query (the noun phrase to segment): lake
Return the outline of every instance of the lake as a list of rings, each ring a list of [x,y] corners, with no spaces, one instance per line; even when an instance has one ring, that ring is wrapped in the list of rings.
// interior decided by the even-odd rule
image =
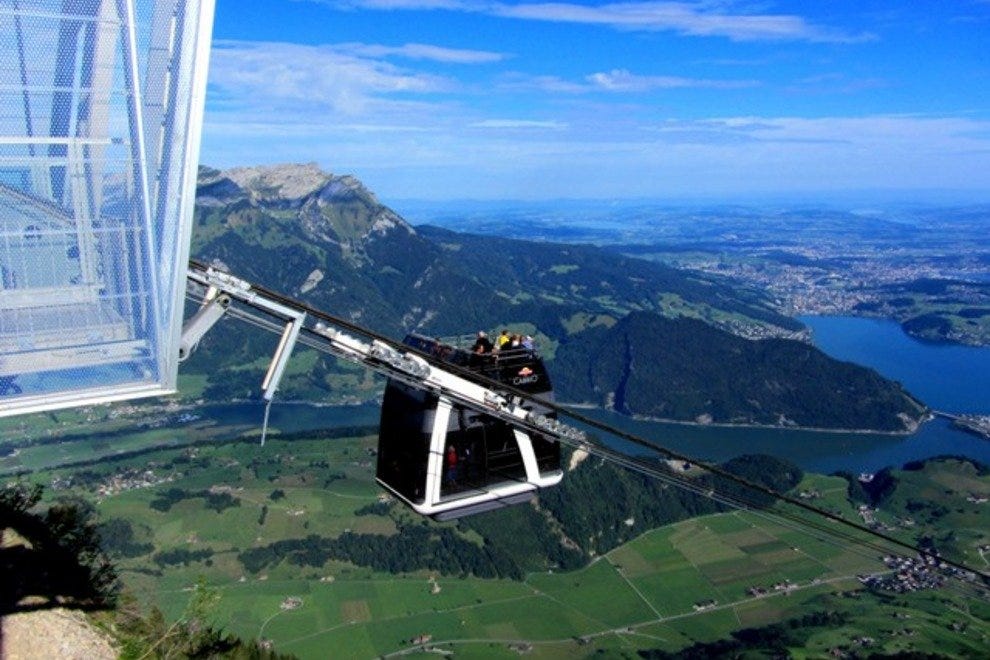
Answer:
[[[276,400],[271,407],[269,418],[269,427],[285,434],[340,427],[377,425],[380,417],[380,405],[373,403],[344,406],[319,406],[306,403],[280,402]],[[230,426],[255,425],[260,429],[264,418],[264,405],[261,401],[224,404],[209,404],[198,407],[195,412],[205,418],[216,420]]]
[[[953,429],[947,419],[935,419],[910,436],[821,432],[780,429],[707,427],[640,421],[605,411],[580,410],[580,413],[698,459],[721,461],[743,453],[766,453],[790,460],[806,470],[827,473],[843,470],[855,473],[876,470],[942,454],[964,455],[990,464],[990,441]],[[935,344],[918,341],[905,334],[896,322],[854,317],[800,317],[812,330],[815,344],[831,356],[874,368],[884,376],[900,381],[913,394],[932,407],[949,412],[990,413],[990,349]],[[286,433],[338,426],[355,426],[378,423],[378,405],[331,407],[275,403],[272,408],[270,424]],[[233,424],[262,424],[263,406],[259,403],[206,406],[200,413]]]
[[[790,430],[784,429],[708,427],[632,420],[616,413],[582,410],[582,414],[693,458],[719,462],[742,454],[765,453],[789,460],[806,470],[827,474],[839,471],[848,471],[854,473],[876,471],[887,466],[899,467],[908,462],[944,454],[963,455],[990,464],[990,441],[953,429],[948,421],[940,418],[924,424],[918,432],[909,436]],[[609,443],[633,453],[643,453],[639,448],[619,442]]]
[[[839,316],[806,316],[798,319],[811,328],[815,345],[832,357],[872,367],[884,376],[902,383],[907,390],[931,407],[945,412],[990,414],[990,349],[919,341],[906,334],[896,322],[886,320]]]
[[[807,470],[828,474],[839,470],[854,472],[875,471],[886,466],[900,467],[906,462],[945,454],[964,455],[990,464],[990,441],[952,428],[947,420],[939,418],[925,424],[911,436],[820,432],[776,429],[708,427],[631,420],[618,414],[601,411],[580,412],[684,454],[705,460],[722,461],[743,453],[767,453],[787,459]],[[907,390],[931,407],[948,412],[990,414],[990,349],[921,342],[907,335],[896,322],[846,316],[807,316],[799,319],[812,329],[814,344],[832,357],[871,367],[886,377],[901,382]]]

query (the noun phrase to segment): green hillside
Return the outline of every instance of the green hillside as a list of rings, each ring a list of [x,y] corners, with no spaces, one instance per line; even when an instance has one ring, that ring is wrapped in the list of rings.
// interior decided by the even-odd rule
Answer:
[[[240,637],[273,640],[276,650],[302,657],[368,657],[430,648],[475,657],[579,657],[699,648],[711,655],[709,644],[768,644],[808,657],[823,657],[836,647],[854,653],[870,637],[869,653],[942,653],[952,657],[976,657],[990,637],[988,602],[952,584],[900,594],[867,589],[856,576],[886,571],[875,552],[802,530],[759,511],[726,511],[704,499],[588,459],[569,471],[559,488],[546,491],[535,506],[524,505],[452,523],[426,521],[381,495],[371,468],[374,437],[328,439],[317,435],[271,439],[264,448],[253,442],[208,444],[108,460],[80,469],[35,474],[34,480],[60,484],[54,495],[91,501],[102,519],[104,543],[115,558],[127,589],[145,608],[160,607],[170,622],[187,612],[202,585],[217,597],[206,613],[208,622]],[[927,536],[954,558],[975,564],[988,541],[985,498],[990,492],[986,471],[965,461],[944,460],[892,471],[895,487],[874,514],[898,536],[914,543]],[[849,480],[798,473],[791,467],[758,459],[734,464],[735,471],[772,477],[775,488],[793,486],[814,504],[851,518],[860,517],[859,502],[848,498]],[[916,514],[914,527],[903,516],[920,497],[941,515]],[[951,544],[941,546],[945,535],[962,529]]]
[[[547,349],[562,346],[550,368],[564,400],[596,402],[624,413],[682,420],[896,430],[910,429],[921,413],[898,388],[861,369],[831,361],[807,346],[783,340],[748,342],[738,336],[773,337],[799,329],[801,324],[776,312],[765,294],[721,280],[587,246],[513,240],[456,233],[433,227],[411,227],[353,178],[329,175],[314,166],[288,165],[275,168],[201,169],[193,247],[195,257],[221,265],[239,275],[398,339],[410,330],[430,334],[458,334],[513,325],[540,337]],[[198,384],[185,395],[219,401],[254,397],[276,338],[233,323],[223,323],[205,338],[198,352],[182,367],[187,380]],[[282,384],[279,396],[289,399],[351,401],[373,400],[380,396],[381,381],[360,368],[299,350]]]
[[[307,166],[284,166],[275,169],[201,170],[192,253],[201,260],[221,262],[240,276],[297,297],[342,317],[356,320],[396,338],[411,330],[444,334],[468,332],[510,321],[529,322],[550,337],[559,338],[568,332],[565,322],[578,313],[607,314],[618,318],[633,310],[654,310],[673,315],[692,315],[719,322],[792,330],[800,329],[800,323],[773,311],[765,295],[662,265],[625,257],[592,247],[530,242],[460,234],[429,227],[411,228],[352,177],[336,177]]]
[[[926,411],[901,386],[879,376],[875,371],[831,358],[807,343],[783,339],[745,340],[692,318],[669,319],[650,313],[632,313],[611,327],[595,327],[573,336],[559,346],[551,366],[558,395],[564,401],[592,401],[630,415],[711,423],[754,424],[827,428],[868,429],[900,432],[913,430]]]
[[[670,316],[692,316],[719,325],[760,325],[790,331],[802,329],[800,323],[773,310],[768,296],[756,290],[735,285],[719,279],[617,254],[597,247],[547,242],[535,242],[459,233],[433,227],[417,227],[419,234],[442,246],[450,255],[455,255],[458,268],[470,273],[481,283],[524,312],[531,308],[538,325],[551,327],[570,315],[561,314],[570,306],[591,314],[608,314],[620,318],[633,311],[652,311]],[[546,314],[539,311],[549,306],[557,318],[544,320]],[[538,301],[537,305],[528,305],[526,301]],[[565,309],[554,309],[554,302]],[[558,328],[551,336],[561,335]]]

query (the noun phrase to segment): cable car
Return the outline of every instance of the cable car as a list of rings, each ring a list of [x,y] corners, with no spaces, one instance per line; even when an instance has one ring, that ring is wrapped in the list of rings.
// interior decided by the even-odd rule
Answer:
[[[556,485],[562,477],[559,443],[519,428],[485,413],[457,404],[449,398],[416,388],[396,379],[388,379],[382,406],[377,463],[377,482],[419,513],[440,520],[448,520],[527,501],[541,488]],[[540,406],[538,400],[553,401],[552,387],[542,359],[535,350],[516,348],[478,355],[463,347],[463,339],[445,341],[410,333],[404,340],[405,344],[447,362],[520,389],[534,397],[533,411],[554,418],[552,409]]]

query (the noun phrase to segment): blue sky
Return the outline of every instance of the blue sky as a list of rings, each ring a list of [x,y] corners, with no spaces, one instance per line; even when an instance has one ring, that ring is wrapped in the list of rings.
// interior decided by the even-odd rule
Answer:
[[[938,192],[990,200],[990,0],[810,0],[803,2],[704,0],[697,2],[496,2],[480,0],[217,0],[201,162],[218,167],[289,162],[316,162],[331,173],[356,175],[386,203],[393,199],[692,198],[730,200],[771,194],[818,201],[852,191],[878,191],[910,198]]]

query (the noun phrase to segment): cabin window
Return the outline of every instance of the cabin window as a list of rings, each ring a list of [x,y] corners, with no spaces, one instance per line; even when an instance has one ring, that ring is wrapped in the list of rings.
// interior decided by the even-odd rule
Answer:
[[[511,426],[492,417],[456,408],[452,415],[444,451],[441,497],[445,498],[487,490],[507,482],[525,482],[527,477],[521,455]]]
[[[419,504],[424,502],[430,439],[430,429],[424,427],[427,421],[432,422],[432,413],[437,405],[437,397],[402,385],[389,384],[384,393],[383,407],[389,414],[383,415],[380,423],[377,478],[410,501]]]
[[[549,440],[542,435],[534,433],[530,435],[539,470],[541,475],[553,472],[559,471],[561,463],[560,454],[560,443]]]

